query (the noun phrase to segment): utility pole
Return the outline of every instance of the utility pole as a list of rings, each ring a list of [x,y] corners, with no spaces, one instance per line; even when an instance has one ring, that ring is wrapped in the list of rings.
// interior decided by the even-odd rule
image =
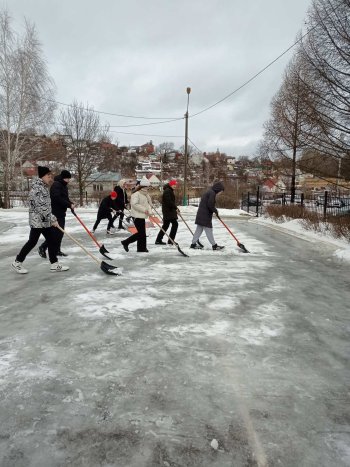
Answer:
[[[191,92],[191,88],[189,87],[188,86],[186,90],[187,94],[187,109],[185,115],[185,144],[184,165],[184,175],[183,196],[183,204],[184,206],[188,204],[187,189],[187,179],[188,157],[188,114],[189,100],[189,96]]]

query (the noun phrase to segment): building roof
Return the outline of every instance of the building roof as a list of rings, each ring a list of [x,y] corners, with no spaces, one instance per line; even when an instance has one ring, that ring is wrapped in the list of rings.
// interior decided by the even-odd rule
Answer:
[[[102,182],[118,181],[122,178],[120,172],[93,172],[87,179],[87,181],[91,182],[95,181]]]

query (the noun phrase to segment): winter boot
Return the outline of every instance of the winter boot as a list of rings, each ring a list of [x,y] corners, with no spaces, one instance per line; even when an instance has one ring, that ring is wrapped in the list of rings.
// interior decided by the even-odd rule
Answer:
[[[107,230],[107,234],[110,235],[116,235],[114,234],[116,233],[111,230]]]
[[[61,251],[60,250],[57,254],[57,256],[67,257],[69,255],[65,253]]]
[[[65,266],[57,262],[52,264],[51,263],[50,272],[60,272],[69,270],[69,267],[67,266]]]
[[[38,251],[38,252],[40,256],[41,257],[46,259],[47,257],[47,255],[45,249],[41,246],[39,246]]]
[[[166,245],[166,242],[165,242],[161,240],[156,240],[155,243],[157,245]]]
[[[11,264],[11,265],[14,270],[18,273],[20,274],[24,274],[29,273],[27,272],[29,271],[22,267],[22,263],[16,260]]]
[[[221,250],[225,248],[224,246],[220,246],[216,244],[212,246],[212,249],[215,250]]]
[[[192,243],[190,247],[192,249],[201,249],[204,247],[202,246],[201,246],[196,243]]]
[[[127,244],[125,243],[123,242],[125,241],[121,241],[121,243],[123,247],[126,252],[129,252],[129,249]]]

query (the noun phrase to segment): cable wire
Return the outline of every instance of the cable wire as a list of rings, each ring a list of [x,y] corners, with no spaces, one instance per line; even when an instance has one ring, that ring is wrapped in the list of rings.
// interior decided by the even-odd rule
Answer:
[[[268,64],[249,79],[237,88],[227,95],[215,103],[209,106],[194,114],[189,116],[190,119],[201,114],[209,110],[227,99],[247,85],[256,78],[277,61],[298,44],[312,31],[318,27],[318,24],[314,24],[316,25],[312,27],[290,46],[285,50],[277,57]],[[333,8],[333,11],[340,7],[342,3],[341,1],[337,6]]]

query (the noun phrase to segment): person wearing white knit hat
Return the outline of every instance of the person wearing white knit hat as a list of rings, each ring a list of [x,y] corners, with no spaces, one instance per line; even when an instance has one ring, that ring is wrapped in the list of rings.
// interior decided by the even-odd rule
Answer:
[[[129,251],[128,245],[136,241],[137,241],[137,252],[148,252],[147,244],[145,220],[152,212],[152,201],[148,193],[148,189],[151,185],[148,179],[144,177],[140,182],[140,189],[131,195],[131,214],[134,219],[134,221],[137,232],[120,243],[127,252]]]

